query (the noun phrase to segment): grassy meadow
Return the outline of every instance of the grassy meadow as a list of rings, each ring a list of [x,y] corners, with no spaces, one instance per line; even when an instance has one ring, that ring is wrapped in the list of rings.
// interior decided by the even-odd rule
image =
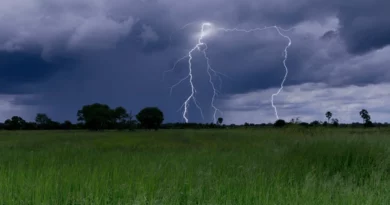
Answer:
[[[283,129],[260,128],[255,129],[205,130],[171,130],[126,132],[112,131],[98,132],[76,131],[0,131],[0,204],[8,205],[17,204],[25,205],[34,204],[56,205],[85,204],[135,204],[165,204],[169,205],[190,204],[220,205],[224,204],[235,205],[247,204],[252,205],[283,205],[294,204],[298,205],[313,204],[317,205],[342,204],[354,205],[373,204],[390,204],[390,129],[309,128],[291,127]]]

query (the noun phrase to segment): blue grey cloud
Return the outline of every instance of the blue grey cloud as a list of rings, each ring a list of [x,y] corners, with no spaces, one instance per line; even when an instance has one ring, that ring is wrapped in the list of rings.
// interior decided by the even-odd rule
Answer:
[[[389,51],[389,19],[386,13],[389,3],[384,0],[377,0],[373,3],[361,0],[350,2],[315,0],[292,1],[284,0],[271,1],[235,0],[227,2],[222,0],[177,1],[169,0],[134,0],[130,1],[120,0],[73,0],[69,1],[47,0],[24,2],[16,0],[5,0],[0,3],[0,47],[1,93],[22,96],[28,94],[35,96],[11,101],[16,106],[34,106],[60,120],[75,119],[76,112],[83,104],[97,102],[107,103],[113,106],[121,105],[135,112],[145,106],[159,106],[165,111],[167,121],[180,121],[181,114],[178,110],[189,91],[188,82],[184,82],[170,95],[169,88],[188,73],[186,61],[181,62],[173,72],[168,72],[163,82],[163,73],[171,68],[176,60],[185,55],[194,44],[202,21],[211,21],[217,26],[246,28],[279,25],[285,28],[296,27],[293,31],[283,32],[293,40],[287,63],[290,72],[285,85],[292,86],[307,83],[323,83],[332,87],[377,84],[390,80],[390,74],[387,67]],[[249,34],[237,33],[219,33],[205,38],[209,48],[208,52],[213,68],[225,74],[218,102],[237,94],[241,94],[277,88],[284,74],[282,53],[287,41],[273,29]],[[198,52],[193,59],[197,97],[206,115],[205,121],[210,121],[210,98],[212,94],[203,58]],[[196,109],[192,107],[189,115],[192,121],[203,121]],[[188,22],[196,22],[181,30],[177,30]]]

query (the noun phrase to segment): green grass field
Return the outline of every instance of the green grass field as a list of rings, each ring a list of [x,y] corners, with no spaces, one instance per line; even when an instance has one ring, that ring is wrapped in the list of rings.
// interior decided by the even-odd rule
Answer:
[[[301,205],[310,204],[320,205],[339,204],[390,204],[390,130],[368,129],[327,129],[321,128],[311,129],[297,128],[275,129],[266,129],[208,130],[164,130],[158,131],[114,132],[60,131],[0,132],[0,204],[45,204],[49,205],[76,204],[165,204],[169,205],[184,204],[227,204],[238,205],[243,204],[280,205],[293,204]]]

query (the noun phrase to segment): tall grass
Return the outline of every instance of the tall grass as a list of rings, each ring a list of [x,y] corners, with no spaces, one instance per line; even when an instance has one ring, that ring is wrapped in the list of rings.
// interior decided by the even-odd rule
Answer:
[[[289,128],[283,129],[211,130],[198,130],[115,132],[62,132],[58,131],[14,132],[0,132],[0,204],[118,204],[166,204],[170,205],[183,204],[295,204],[299,205],[312,204],[390,204],[390,157],[389,153],[390,137],[390,130],[312,129]]]

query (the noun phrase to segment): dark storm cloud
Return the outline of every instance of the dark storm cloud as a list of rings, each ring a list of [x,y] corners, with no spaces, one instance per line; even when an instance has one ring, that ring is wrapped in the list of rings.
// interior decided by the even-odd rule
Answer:
[[[113,106],[121,105],[135,112],[145,106],[159,106],[167,113],[166,120],[177,121],[181,115],[177,110],[188,95],[189,89],[188,82],[184,82],[169,97],[169,87],[185,76],[188,71],[187,59],[180,63],[174,72],[167,73],[167,78],[162,82],[163,72],[171,68],[176,60],[186,54],[196,41],[194,33],[199,34],[200,22],[211,21],[217,26],[249,28],[276,24],[288,28],[296,25],[298,29],[284,33],[291,36],[293,42],[287,63],[290,72],[286,82],[286,86],[310,82],[321,82],[337,86],[348,84],[365,84],[383,82],[390,78],[384,71],[386,66],[367,75],[366,70],[386,64],[384,58],[368,54],[371,50],[385,47],[390,42],[385,37],[390,36],[385,26],[389,27],[388,17],[383,10],[389,4],[383,0],[371,5],[381,7],[365,12],[368,5],[366,1],[347,2],[318,0],[289,1],[285,0],[269,1],[239,0],[230,1],[220,0],[179,1],[171,0],[128,1],[122,0],[85,0],[24,2],[15,0],[7,0],[0,3],[0,27],[3,31],[0,35],[0,51],[9,52],[0,57],[3,83],[8,85],[2,92],[19,92],[39,94],[40,98],[19,100],[16,104],[36,104],[53,116],[60,119],[74,119],[76,112],[83,104],[97,102],[107,103]],[[214,68],[231,78],[223,78],[222,94],[219,99],[227,95],[278,87],[284,74],[283,59],[282,53],[287,41],[272,30],[250,34],[227,33],[214,35],[207,38],[210,61]],[[198,87],[198,99],[207,112],[211,92],[204,60],[198,53],[194,59],[194,71],[199,78],[194,81]],[[341,28],[325,26],[330,18],[337,18]],[[191,112],[192,120],[201,120],[197,112],[195,108]],[[31,56],[31,47],[40,47],[40,52]],[[189,22],[198,22],[178,31],[180,27]],[[77,61],[60,60],[64,56],[76,58]],[[320,28],[314,26],[309,22],[319,22]],[[385,56],[385,50],[379,54]],[[360,57],[353,56],[358,53]]]
[[[229,76],[233,76],[230,78],[223,78],[225,82],[223,90],[228,93],[239,93],[279,86],[286,72],[282,62],[284,58],[283,53],[285,46],[286,48],[287,41],[278,35],[276,31],[264,31],[272,36],[271,39],[268,39],[257,41],[265,34],[259,33],[257,38],[249,37],[251,36],[241,38],[235,37],[237,39],[230,41],[230,45],[223,41],[224,45],[209,43],[210,49],[209,55],[215,68]],[[299,59],[297,54],[294,54],[296,49],[289,50],[290,56],[288,60],[288,66],[291,70],[294,74],[302,63]],[[293,83],[294,78],[288,78],[286,84]],[[234,38],[236,34],[230,34]],[[245,40],[249,42],[249,46],[245,42]],[[249,41],[246,39],[251,39],[255,39]]]
[[[357,54],[361,54],[374,49],[382,48],[385,46],[390,44],[390,14],[389,16],[390,1],[382,0],[374,0],[370,1],[362,0],[357,0],[353,2],[343,1],[340,6],[339,16],[341,25],[341,35],[346,42],[348,46],[349,51]]]
[[[229,5],[225,2],[215,1],[199,1],[199,3],[193,4],[193,8],[199,8],[191,10],[187,8],[183,11],[178,11],[178,16],[182,17],[181,14],[185,12],[186,16],[190,16],[187,22],[195,20],[201,21],[207,19],[212,19],[219,24],[230,26],[235,26],[239,24],[245,24],[251,26],[278,25],[286,27],[290,27],[303,21],[312,20],[322,22],[329,16],[336,16],[339,20],[341,25],[340,30],[340,35],[347,45],[348,51],[354,54],[359,54],[367,52],[373,49],[382,48],[390,43],[389,35],[390,21],[388,13],[388,8],[390,8],[390,2],[383,0],[368,1],[362,0],[358,0],[353,2],[333,0],[332,1],[318,0],[287,1],[281,0],[271,2],[259,1],[245,0],[243,1],[230,1]],[[213,12],[217,8],[223,5],[224,9]],[[187,23],[181,19],[188,19],[183,16],[178,22]]]
[[[166,120],[176,120],[180,119],[180,113],[176,112],[181,103],[176,95],[176,99],[169,97],[169,84],[163,82],[161,72],[158,72],[162,60],[159,55],[145,54],[128,48],[124,50],[112,50],[97,54],[87,56],[71,71],[63,71],[52,77],[51,80],[43,84],[41,90],[44,95],[34,102],[41,106],[42,110],[61,120],[69,119],[75,120],[77,111],[82,105],[97,102],[109,104],[111,106],[123,106],[134,113],[145,106],[158,106],[167,113]]]
[[[237,1],[238,7],[237,11],[238,17],[239,22],[266,22],[271,25],[290,26],[306,20],[323,20],[325,17],[336,14],[336,4],[329,3],[323,0],[290,1],[282,0],[272,1],[274,2],[258,1],[247,0],[243,1]]]
[[[25,85],[31,85],[36,83],[40,83],[48,79],[60,70],[66,67],[71,69],[72,65],[77,64],[77,60],[65,57],[62,57],[50,62],[43,60],[40,54],[31,52],[0,52],[0,92],[8,94],[17,94],[35,92],[33,87]]]
[[[348,51],[354,54],[360,54],[365,53],[374,49],[382,48],[390,43],[390,18],[388,12],[390,5],[390,1],[380,0],[366,1],[368,0],[342,1],[335,0],[327,1],[323,0],[283,1],[282,0],[267,4],[262,1],[256,1],[259,3],[254,3],[254,1],[240,1],[237,12],[241,22],[252,22],[258,19],[263,19],[269,23],[273,24],[290,26],[306,20],[316,20],[320,21],[329,16],[337,16],[341,23],[340,32],[341,36],[347,44]]]
[[[9,83],[14,83],[16,84],[26,82],[36,82],[46,78],[51,74],[56,72],[57,70],[56,66],[44,61],[40,55],[25,53],[14,53],[2,52],[0,55],[0,67],[2,75],[0,77],[2,82]]]

